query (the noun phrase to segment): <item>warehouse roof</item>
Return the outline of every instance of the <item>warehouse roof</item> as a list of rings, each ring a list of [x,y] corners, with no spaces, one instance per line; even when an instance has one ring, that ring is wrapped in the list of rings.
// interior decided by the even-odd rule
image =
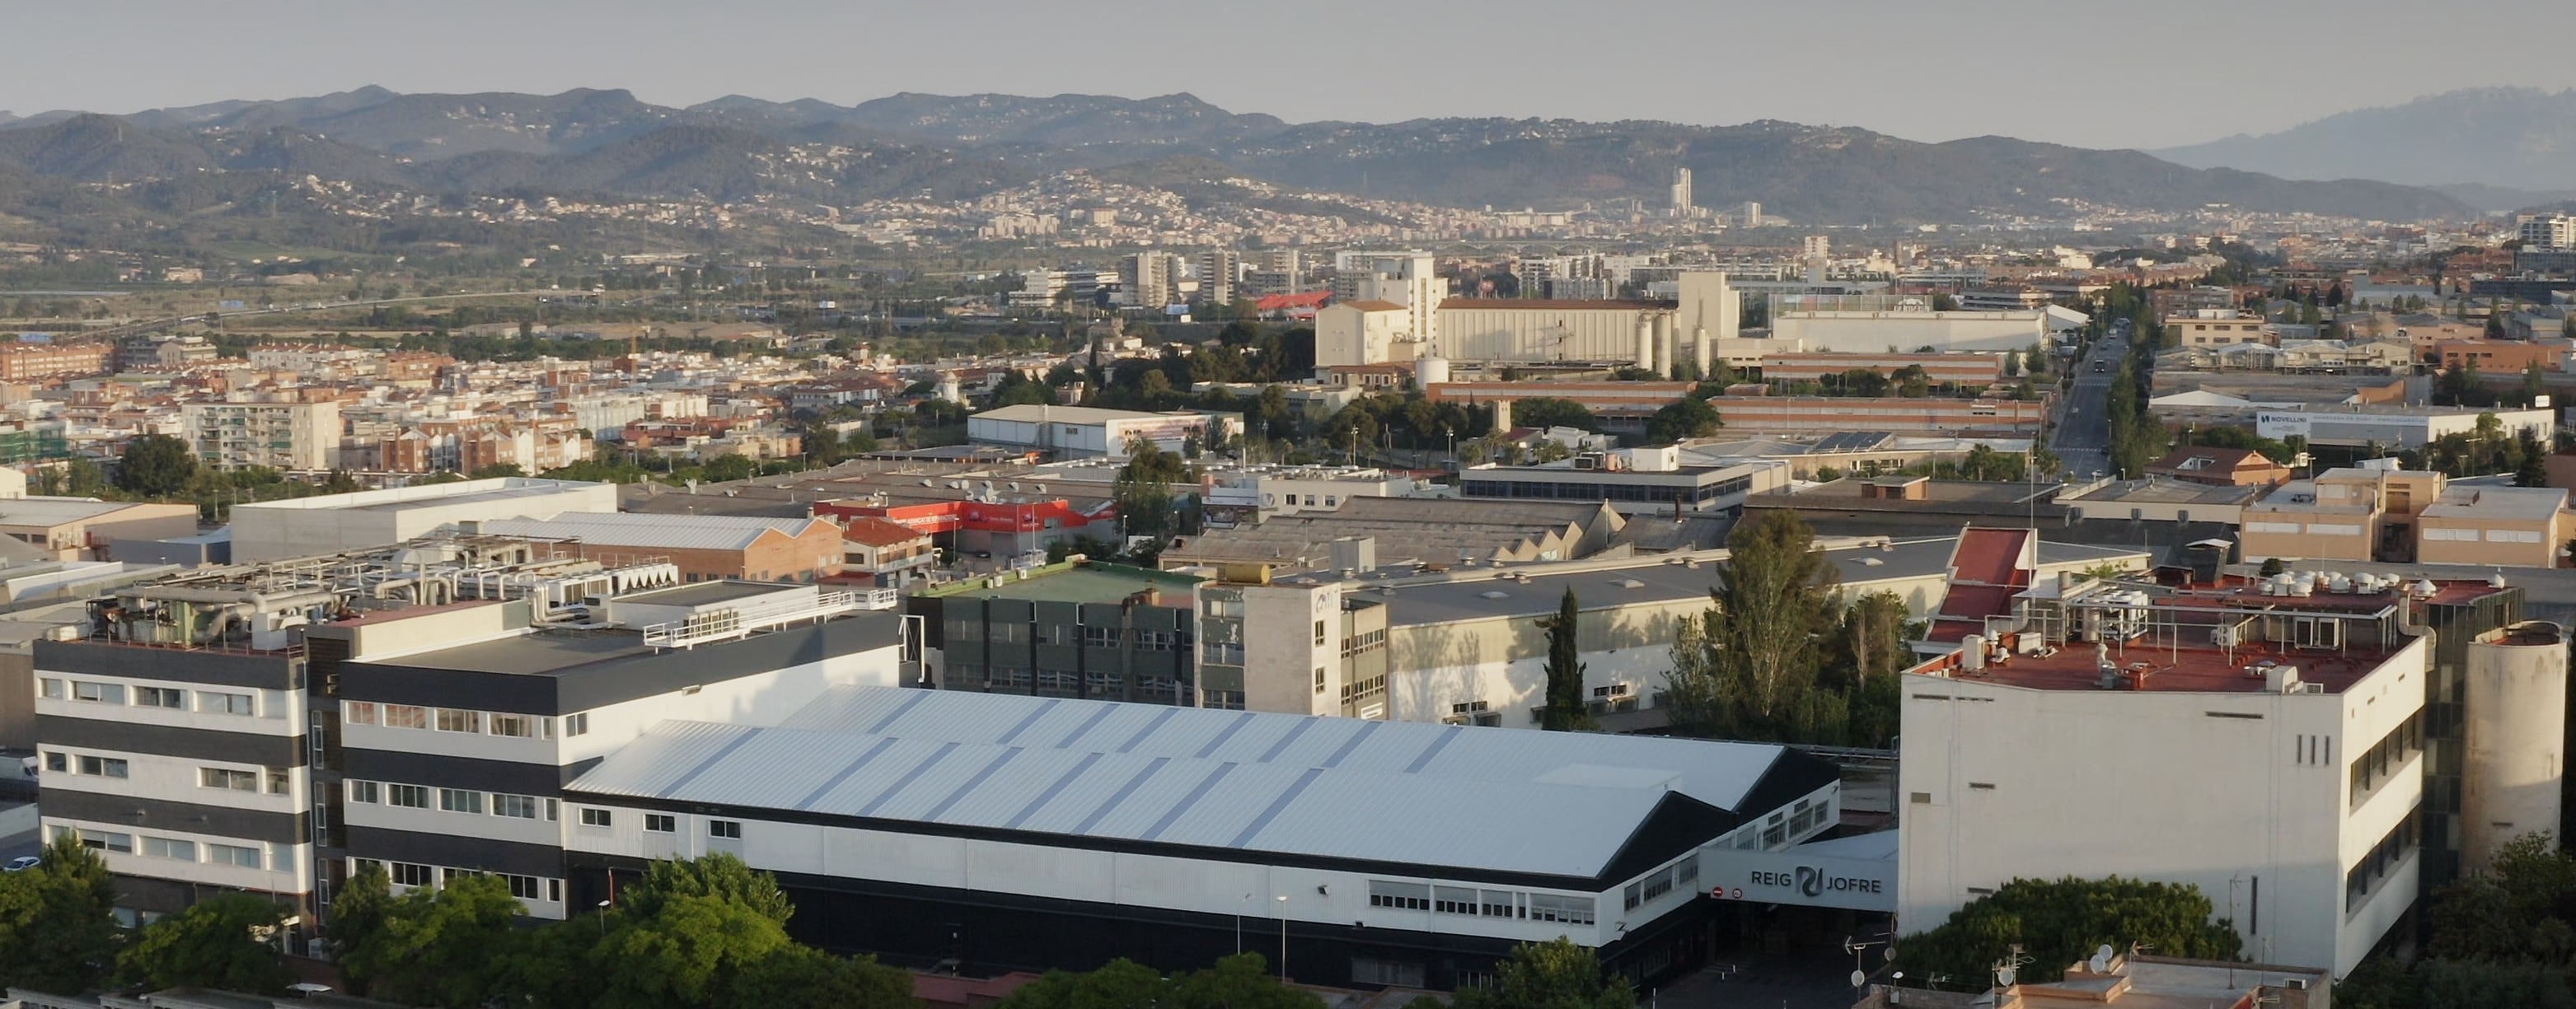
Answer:
[[[1097,424],[1115,421],[1165,419],[1176,416],[1191,416],[1190,410],[1169,414],[1087,407],[1032,404],[1019,404],[992,409],[973,415],[970,419],[1028,423]]]
[[[682,515],[611,512],[563,512],[550,519],[500,519],[481,522],[482,534],[547,539],[577,539],[592,545],[689,549],[744,550],[771,531],[798,538],[823,520],[808,518],[780,518],[734,515]]]
[[[1217,849],[1233,859],[1314,859],[1458,869],[1496,875],[1587,880],[1625,878],[1834,782],[1831,766],[1778,745],[1517,730],[898,688],[841,687],[776,727],[664,721],[570,785],[574,792],[672,803],[720,804],[760,815],[902,822],[916,832],[1005,831],[1054,836],[1053,843]],[[1652,823],[1692,826],[1653,845],[1631,845]]]

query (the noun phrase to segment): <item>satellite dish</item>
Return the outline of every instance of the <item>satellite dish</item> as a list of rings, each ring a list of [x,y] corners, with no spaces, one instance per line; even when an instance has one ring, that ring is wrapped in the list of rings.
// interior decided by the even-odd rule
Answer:
[[[926,488],[933,487],[934,485],[933,481],[926,479],[922,479],[919,484]]]
[[[1997,969],[1996,974],[1997,982],[2000,987],[2010,988],[2014,985],[2017,975],[2017,968],[2010,966],[2005,966]]]
[[[2109,944],[2103,944],[2098,947],[2088,962],[2088,967],[2092,973],[2099,974],[2107,972],[2115,951]]]
[[[1884,962],[1893,963],[1897,958],[1897,951],[1895,946],[1891,943],[1883,948],[1882,955]]]
[[[1861,987],[1866,983],[1867,977],[1866,972],[1856,969],[1850,974],[1850,982],[1851,986],[1857,988]]]
[[[1009,490],[1015,492],[1019,492],[1021,489],[1019,482],[1013,481],[1007,484]]]

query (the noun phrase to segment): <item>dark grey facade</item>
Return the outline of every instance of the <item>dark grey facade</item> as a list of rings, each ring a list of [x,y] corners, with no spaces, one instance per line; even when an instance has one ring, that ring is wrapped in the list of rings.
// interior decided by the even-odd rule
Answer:
[[[963,596],[959,597],[913,597],[910,612],[922,618],[930,646],[943,652],[938,689],[1188,705],[1196,704],[1195,615],[1189,607],[1142,603],[1094,603]]]

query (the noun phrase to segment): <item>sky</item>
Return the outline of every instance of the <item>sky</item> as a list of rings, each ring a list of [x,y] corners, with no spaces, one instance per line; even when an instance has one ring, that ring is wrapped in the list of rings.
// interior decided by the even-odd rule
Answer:
[[[2094,147],[2154,148],[2281,129],[2331,114],[2469,86],[2576,87],[2576,60],[2543,57],[2576,36],[2576,3],[2569,0],[2165,0],[2113,3],[2090,0],[1916,0],[1910,3],[1754,0],[1480,0],[1124,0],[1079,5],[1058,0],[247,0],[239,3],[21,0],[5,4],[14,41],[0,67],[0,108],[23,115],[58,108],[115,113],[223,100],[298,97],[375,84],[406,93],[626,88],[645,101],[682,106],[729,94],[850,104],[898,92],[1155,95],[1187,91],[1230,111],[1385,123],[1439,115],[1661,120],[1713,125],[1768,119],[1865,128],[1925,142],[1992,134]]]

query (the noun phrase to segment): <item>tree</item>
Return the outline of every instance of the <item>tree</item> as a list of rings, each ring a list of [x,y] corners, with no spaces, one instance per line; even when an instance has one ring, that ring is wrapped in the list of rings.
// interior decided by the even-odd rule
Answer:
[[[1128,534],[1153,536],[1160,540],[1184,531],[1174,509],[1170,485],[1191,480],[1193,472],[1187,460],[1178,454],[1164,451],[1149,439],[1139,436],[1130,441],[1128,463],[1121,468],[1113,485],[1113,498]]]
[[[1649,418],[1646,428],[1646,439],[1651,443],[1674,442],[1711,435],[1723,425],[1720,416],[1711,404],[1695,396],[1686,396],[1659,409]]]
[[[1538,621],[1548,644],[1546,666],[1546,702],[1542,723],[1542,729],[1556,731],[1584,731],[1598,729],[1598,724],[1588,711],[1584,683],[1584,665],[1578,661],[1579,610],[1577,596],[1570,585],[1564,592],[1557,615]]]
[[[767,960],[794,949],[780,922],[748,904],[719,896],[680,893],[664,899],[650,916],[631,916],[599,941],[591,965],[599,981],[595,1009],[659,1009],[731,1005],[723,997],[742,979]]]
[[[511,462],[502,462],[479,467],[468,474],[468,479],[477,480],[508,477],[523,477],[527,475],[525,470],[519,464]]]
[[[1323,1002],[1313,994],[1286,986],[1270,973],[1264,958],[1251,952],[1222,958],[1211,968],[1167,978],[1153,969],[1122,958],[1089,972],[1054,971],[1018,989],[997,1004],[1000,1009],[1130,1009],[1134,1007],[1161,1006],[1170,1009],[1322,1009]]]
[[[117,476],[117,486],[127,492],[146,497],[169,497],[185,489],[198,470],[198,459],[186,443],[177,438],[160,434],[146,434],[132,439],[124,449]]]
[[[1841,735],[1843,714],[1832,709],[1842,701],[1814,698],[1821,639],[1832,624],[1834,573],[1813,546],[1813,531],[1793,512],[1773,512],[1738,527],[1729,539],[1730,557],[1717,565],[1711,610],[1682,624],[1672,648],[1673,668],[1669,674],[1674,724],[1688,734],[1724,738],[1796,740]]]
[[[1598,431],[1598,420],[1588,408],[1570,400],[1552,397],[1530,397],[1511,403],[1511,415],[1515,426],[1536,428],[1565,427],[1591,431]]]
[[[119,930],[114,914],[115,884],[101,857],[71,833],[53,840],[41,854],[41,864],[32,870],[0,875],[0,935],[10,939],[0,945],[0,986],[73,996],[99,988],[114,960]]]
[[[746,456],[728,453],[709,461],[703,466],[703,478],[709,482],[730,482],[748,479],[758,474],[758,463]]]
[[[336,959],[342,960],[343,976],[354,995],[367,994],[369,978],[348,968],[346,960],[350,951],[381,939],[394,898],[390,893],[390,881],[382,863],[366,859],[334,894],[327,935]]]
[[[1947,312],[1959,310],[1956,298],[1949,293],[1934,293],[1930,301],[1930,310],[1936,312]]]
[[[752,964],[732,979],[718,1004],[725,1006],[758,1006],[773,1009],[911,1009],[918,1004],[913,998],[911,975],[880,964],[870,957],[844,958],[794,944]]]
[[[1990,977],[1993,966],[2019,945],[2030,959],[2019,974],[2029,981],[2057,981],[2069,965],[2085,960],[2102,944],[2125,950],[2133,944],[2152,948],[2158,956],[2229,961],[2240,956],[2241,941],[2230,921],[2212,921],[2212,903],[2197,887],[2113,877],[2097,880],[2068,877],[2056,880],[2016,879],[1954,912],[1942,925],[1899,940],[1897,968],[1917,978],[1939,973],[1973,986]]]
[[[1498,966],[1492,988],[1460,988],[1454,1002],[1456,1009],[1633,1009],[1637,1002],[1625,979],[1606,978],[1594,951],[1563,936],[1541,943],[1523,944]]]
[[[1051,971],[996,1003],[997,1009],[1121,1009],[1155,1005],[1166,990],[1166,982],[1159,972],[1121,957],[1091,972]]]
[[[623,910],[630,916],[648,918],[657,915],[668,901],[685,896],[707,897],[741,904],[757,914],[783,926],[795,912],[793,906],[771,875],[754,870],[733,854],[718,852],[694,859],[655,862],[638,881],[627,886],[619,895]]]
[[[285,910],[272,902],[244,893],[223,893],[207,897],[177,915],[160,920],[142,930],[118,956],[120,974],[130,982],[155,988],[190,987],[263,994],[282,993],[296,978],[265,941],[283,921]]]
[[[386,907],[381,928],[342,951],[341,969],[365,978],[376,997],[456,1009],[471,1009],[503,994],[513,952],[524,939],[515,925],[526,910],[500,877],[459,874],[435,889],[424,887],[407,892]]]
[[[1006,373],[995,388],[991,401],[993,407],[1030,404],[1041,405],[1057,405],[1058,399],[1055,390],[1047,384],[1029,379],[1015,370]]]
[[[1288,987],[1270,973],[1264,957],[1254,953],[1242,953],[1220,958],[1214,966],[1175,979],[1171,995],[1158,1003],[1181,1009],[1321,1009],[1323,1001],[1312,993]]]

